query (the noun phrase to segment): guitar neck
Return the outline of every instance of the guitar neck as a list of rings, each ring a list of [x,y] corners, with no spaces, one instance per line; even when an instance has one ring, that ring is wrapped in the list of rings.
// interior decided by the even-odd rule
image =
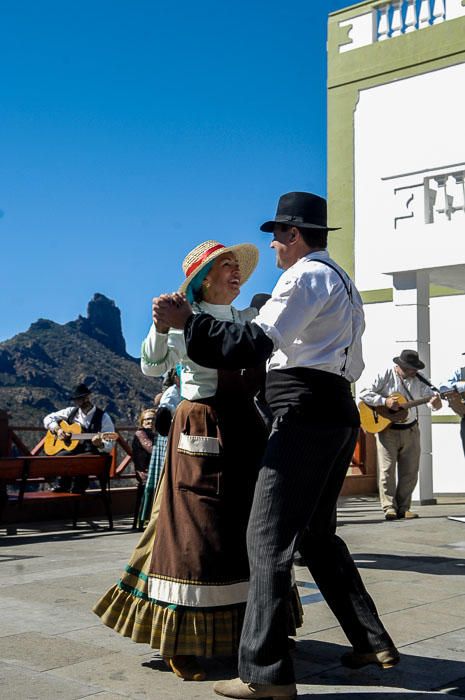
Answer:
[[[402,404],[401,403],[401,407],[407,409],[427,403],[435,397],[431,396],[429,397],[424,397],[421,399],[406,402]],[[448,391],[439,393],[440,399],[448,399],[448,396],[454,392],[452,390]]]
[[[72,440],[89,440],[98,435],[100,434],[98,433],[73,433],[72,438]]]
[[[408,409],[428,403],[433,397],[424,397],[421,399],[409,401],[406,402],[401,404],[401,408],[404,409]]]

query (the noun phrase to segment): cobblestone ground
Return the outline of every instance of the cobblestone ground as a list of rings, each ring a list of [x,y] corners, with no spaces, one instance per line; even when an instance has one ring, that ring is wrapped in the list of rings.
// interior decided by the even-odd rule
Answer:
[[[114,532],[106,532],[103,521],[82,524],[75,532],[65,523],[23,527],[16,536],[1,537],[0,563],[0,700],[76,700],[80,698],[149,700],[191,700],[214,698],[212,680],[236,676],[234,660],[222,659],[206,663],[210,679],[202,683],[184,683],[167,670],[156,653],[147,646],[135,644],[104,627],[90,611],[95,601],[118,577],[138,537],[127,520],[118,520]],[[465,517],[465,500],[442,500],[439,505],[416,507],[422,517],[414,521],[384,522],[376,501],[367,497],[342,501],[339,510],[340,535],[346,540],[385,623],[402,653],[402,663],[387,672],[372,666],[356,672],[342,668],[338,660],[348,643],[305,568],[297,566],[295,571],[305,611],[305,626],[300,630],[294,655],[300,699],[314,697],[374,700],[399,699],[407,695],[411,700],[445,694],[465,699],[465,523],[449,517]]]

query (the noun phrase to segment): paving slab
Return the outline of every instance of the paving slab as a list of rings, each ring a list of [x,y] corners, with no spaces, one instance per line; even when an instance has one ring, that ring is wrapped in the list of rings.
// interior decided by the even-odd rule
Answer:
[[[102,625],[90,609],[96,601],[118,579],[141,534],[130,531],[130,520],[116,521],[116,531],[80,529],[77,533],[62,524],[29,525],[16,536],[3,538],[0,559],[0,700],[43,700],[91,698],[102,700],[213,700],[213,680],[237,675],[235,659],[217,659],[206,662],[210,680],[203,683],[186,683],[175,677],[151,647],[134,643]],[[422,517],[414,522],[385,523],[376,500],[365,498],[345,500],[339,514],[340,534],[347,542],[362,576],[402,654],[402,664],[387,672],[371,666],[357,671],[342,668],[339,658],[350,647],[333,614],[321,598],[306,567],[295,567],[305,614],[303,629],[299,630],[294,658],[300,698],[392,700],[445,697],[465,699],[465,525],[447,519],[447,514],[465,514],[465,505],[447,504],[417,508]]]
[[[46,673],[41,673],[22,668],[20,673],[15,666],[0,663],[0,697],[4,700],[79,700],[93,695],[100,690],[97,686],[66,678],[59,678],[51,676]]]
[[[123,652],[131,655],[140,656],[149,654],[153,651],[148,644],[136,643],[129,639],[117,634],[112,630],[102,624],[96,616],[94,616],[95,624],[92,626],[75,630],[57,635],[57,639],[67,639],[81,643],[86,644],[88,643],[110,651]]]
[[[33,632],[7,636],[0,638],[0,660],[4,663],[15,665],[20,669],[26,668],[38,671],[43,671],[70,665],[86,660],[99,658],[114,653],[110,650],[87,643],[83,643]]]

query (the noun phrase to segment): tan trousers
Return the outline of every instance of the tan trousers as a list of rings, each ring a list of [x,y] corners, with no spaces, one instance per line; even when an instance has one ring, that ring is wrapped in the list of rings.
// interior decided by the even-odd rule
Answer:
[[[381,506],[385,512],[388,508],[393,508],[400,513],[405,513],[411,507],[411,497],[418,479],[420,455],[420,432],[417,424],[408,430],[396,430],[388,428],[376,435],[378,466],[378,483]],[[397,466],[397,484],[396,481],[396,464]]]

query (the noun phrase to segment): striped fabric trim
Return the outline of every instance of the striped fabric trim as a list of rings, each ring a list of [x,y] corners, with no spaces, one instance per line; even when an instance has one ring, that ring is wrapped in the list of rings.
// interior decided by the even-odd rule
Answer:
[[[150,577],[149,582],[149,598],[178,605],[192,607],[217,607],[246,603],[249,585],[248,581],[231,584],[217,585],[197,585],[189,583],[181,583],[160,579],[156,577]]]
[[[136,568],[129,565],[125,566],[125,571],[130,574],[136,576],[140,579],[145,582],[149,580],[149,577],[144,573],[140,570]]]
[[[178,452],[200,456],[217,456],[220,452],[220,446],[219,439],[217,438],[202,436],[188,435],[181,432],[178,445]]]
[[[158,366],[165,362],[166,359],[168,355],[168,351],[163,358],[158,361],[155,362],[149,359],[145,349],[145,339],[142,343],[141,350],[141,356],[145,364],[149,365],[150,366]]]

